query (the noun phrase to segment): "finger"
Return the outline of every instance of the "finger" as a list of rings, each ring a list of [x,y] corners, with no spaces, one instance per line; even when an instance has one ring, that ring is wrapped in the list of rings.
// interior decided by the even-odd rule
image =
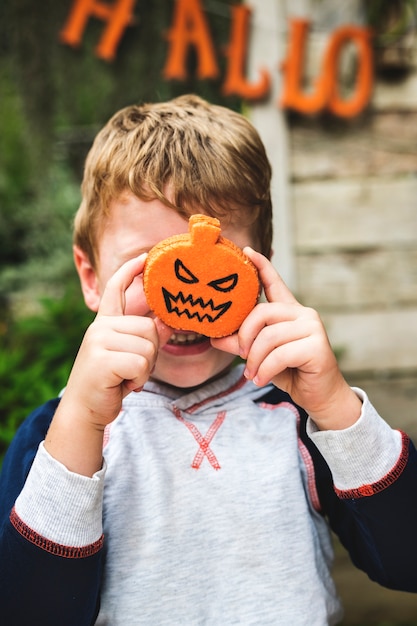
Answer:
[[[261,303],[256,306],[243,322],[239,331],[239,335],[240,355],[244,358],[246,358],[253,344],[265,327],[275,325],[279,323],[294,321],[300,316],[301,305],[295,301],[289,304],[277,303]]]
[[[212,346],[215,348],[231,354],[238,355],[240,354],[239,341],[237,333],[229,336],[220,338],[212,338],[211,341]]]
[[[144,355],[140,354],[121,352],[112,352],[113,379],[109,386],[115,387],[121,384],[130,383],[128,387],[130,390],[143,386],[147,381],[154,365],[154,360],[148,358]]]
[[[252,379],[254,383],[262,387],[271,381],[275,381],[285,373],[288,377],[292,378],[296,371],[305,371],[305,374],[312,373],[313,363],[312,349],[314,345],[314,340],[310,337],[306,337],[295,341],[290,344],[284,344],[279,346],[269,353],[267,357],[262,361],[256,374]]]
[[[154,318],[154,320],[159,338],[159,343],[160,347],[166,344],[173,333],[174,332],[172,328],[168,326],[158,318]]]
[[[90,332],[94,331],[94,335],[99,342],[103,345],[107,344],[106,339],[113,334],[116,336],[125,335],[128,337],[133,336],[148,338],[155,343],[159,341],[155,321],[153,318],[134,315],[114,316],[105,316],[96,318],[90,328]]]
[[[154,320],[150,318],[144,318],[136,316],[101,316],[96,319],[86,332],[82,345],[82,352],[90,356],[90,361],[93,356],[99,364],[104,357],[107,368],[115,375],[120,374],[119,378],[124,379],[125,376],[114,367],[116,360],[121,357],[115,355],[126,354],[126,359],[130,359],[132,355],[143,357],[153,366],[156,360],[159,342],[159,338]],[[103,373],[106,368],[103,366]]]
[[[296,346],[301,340],[290,347],[287,345],[281,346],[273,350],[262,363],[259,369],[254,377],[248,376],[245,370],[245,376],[259,386],[264,386],[270,382],[277,380],[284,375],[289,376],[295,371],[296,367],[290,364],[297,361],[297,356],[295,352],[302,352],[303,346]],[[288,389],[283,390],[288,391]]]
[[[157,355],[157,350],[158,342],[146,337],[129,335],[122,333],[117,333],[108,338],[105,348],[107,352],[117,352],[129,354],[135,354],[139,356],[143,356],[148,362],[155,362]]]
[[[126,298],[125,297],[125,292],[132,283],[136,276],[142,273],[147,254],[145,253],[137,257],[128,261],[121,266],[109,280],[102,295],[98,311],[98,315],[106,315],[113,316],[124,315]]]
[[[278,348],[285,346],[293,346],[296,342],[306,338],[309,334],[305,324],[291,321],[287,321],[269,326],[263,328],[256,339],[251,346],[247,356],[246,369],[246,376],[251,379],[255,377],[264,364],[269,361],[269,356]]]
[[[276,302],[297,303],[297,301],[280,276],[271,263],[266,257],[247,246],[243,251],[258,269],[260,279],[264,289],[266,297],[269,302]]]

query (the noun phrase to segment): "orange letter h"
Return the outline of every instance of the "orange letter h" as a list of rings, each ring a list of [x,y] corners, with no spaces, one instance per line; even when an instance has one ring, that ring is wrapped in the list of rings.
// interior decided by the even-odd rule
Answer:
[[[73,6],[66,23],[60,34],[61,41],[67,44],[75,47],[79,45],[89,17],[93,16],[109,23],[104,32],[96,49],[97,56],[107,61],[113,60],[116,48],[126,27],[133,22],[133,10],[136,0],[116,0],[112,6],[97,0],[74,0]]]

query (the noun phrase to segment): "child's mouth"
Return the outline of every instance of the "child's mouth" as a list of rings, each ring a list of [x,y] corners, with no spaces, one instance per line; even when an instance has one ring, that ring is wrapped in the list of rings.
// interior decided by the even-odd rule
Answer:
[[[211,346],[210,339],[204,335],[193,332],[179,331],[173,333],[167,343],[162,347],[163,351],[171,354],[174,356],[195,356],[206,352]]]

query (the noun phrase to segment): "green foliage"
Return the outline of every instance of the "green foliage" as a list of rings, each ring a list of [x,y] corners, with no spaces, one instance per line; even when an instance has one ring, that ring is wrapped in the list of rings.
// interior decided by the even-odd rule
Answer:
[[[417,12],[417,0],[367,0],[364,4],[365,13],[367,24],[374,29],[376,43],[381,46],[386,46],[397,42],[408,33],[416,28]]]
[[[85,329],[94,315],[86,309],[78,285],[74,279],[69,282],[62,298],[44,298],[41,302],[42,307],[40,312],[27,317],[6,320],[0,324],[0,458],[1,459],[17,428],[29,412],[47,400],[57,396],[65,384]]]
[[[20,263],[25,257],[23,246],[27,231],[27,217],[24,210],[16,211],[17,207],[26,207],[30,198],[31,193],[29,179],[29,162],[26,156],[24,122],[21,110],[21,103],[10,77],[9,67],[0,67],[1,104],[0,127],[0,133],[2,149],[0,151],[0,266],[3,262]]]
[[[57,291],[73,268],[71,248],[72,244],[72,219],[79,202],[79,186],[74,181],[66,166],[60,162],[54,162],[39,193],[21,202],[9,193],[7,213],[3,211],[5,205],[1,205],[0,212],[0,242],[14,230],[14,236],[11,244],[18,252],[18,257],[10,252],[0,258],[0,297],[6,298],[19,290],[37,287],[47,294],[50,290]]]

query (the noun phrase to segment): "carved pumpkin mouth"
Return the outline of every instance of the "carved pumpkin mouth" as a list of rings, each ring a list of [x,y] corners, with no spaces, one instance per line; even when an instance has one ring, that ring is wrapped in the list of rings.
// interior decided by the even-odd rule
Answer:
[[[215,305],[212,299],[205,301],[200,297],[194,299],[191,294],[184,296],[181,290],[176,296],[169,292],[166,288],[162,287],[162,291],[164,298],[166,307],[168,312],[177,314],[179,317],[184,316],[190,319],[196,318],[201,322],[205,320],[211,323],[215,322],[219,318],[230,308],[232,301],[228,301],[221,304]]]

